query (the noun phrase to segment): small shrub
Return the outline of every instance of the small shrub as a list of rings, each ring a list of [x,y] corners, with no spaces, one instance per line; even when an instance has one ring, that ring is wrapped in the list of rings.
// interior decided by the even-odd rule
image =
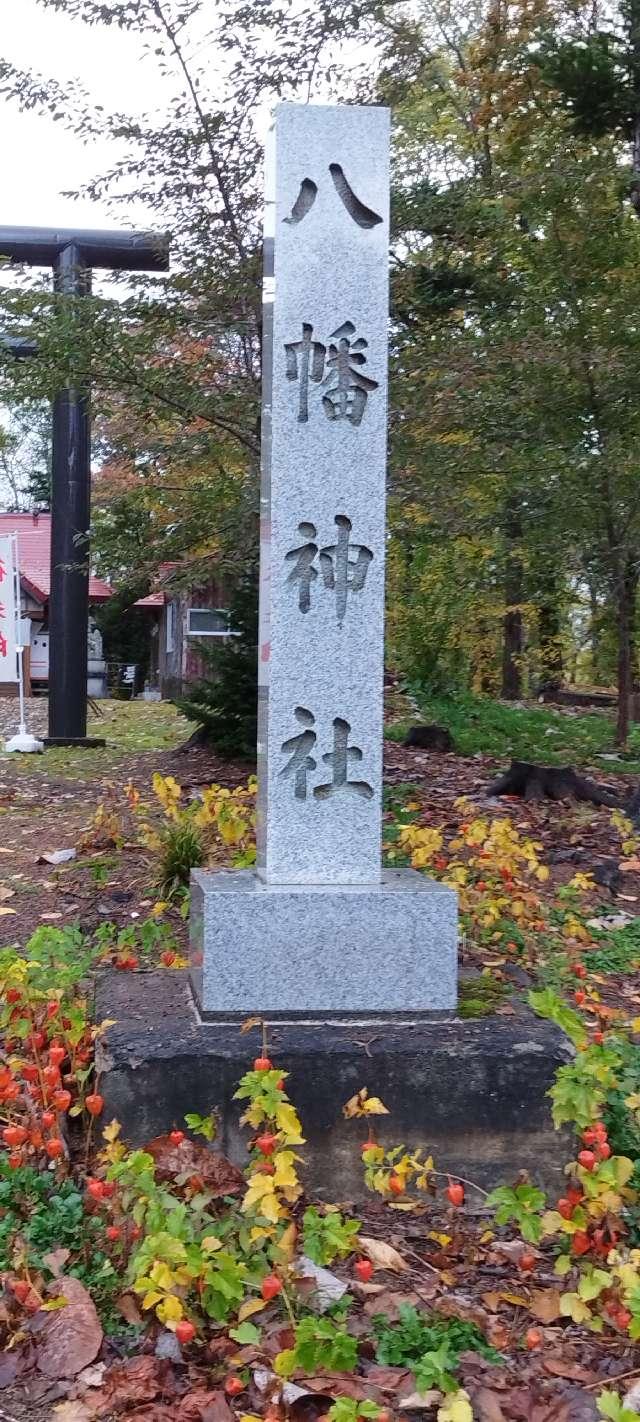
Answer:
[[[191,869],[200,867],[204,863],[205,853],[201,831],[192,821],[183,819],[175,823],[168,823],[161,832],[160,837],[158,887],[162,893],[168,896],[181,887],[189,887]]]

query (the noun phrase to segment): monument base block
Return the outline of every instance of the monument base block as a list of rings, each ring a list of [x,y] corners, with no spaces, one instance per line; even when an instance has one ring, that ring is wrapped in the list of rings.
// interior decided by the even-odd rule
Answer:
[[[512,1015],[463,1020],[443,1017],[413,1025],[381,1018],[368,1029],[339,1021],[317,1026],[291,1022],[269,1027],[268,1044],[272,1061],[289,1074],[286,1087],[304,1125],[304,1179],[309,1193],[330,1202],[365,1198],[359,1145],[366,1134],[365,1122],[343,1119],[342,1106],[363,1086],[382,1099],[391,1114],[376,1119],[376,1134],[387,1147],[404,1142],[410,1150],[421,1147],[433,1153],[438,1169],[475,1182],[485,1189],[514,1181],[519,1170],[528,1170],[535,1182],[560,1194],[566,1183],[562,1167],[576,1150],[569,1133],[553,1131],[548,1093],[558,1067],[573,1059],[573,1047],[557,1028],[514,1000]],[[205,1023],[196,1012],[186,970],[127,973],[109,969],[97,979],[97,1020],[116,1019],[96,1044],[105,1121],[118,1118],[125,1142],[140,1148],[156,1135],[184,1126],[184,1114],[219,1109],[218,1147],[239,1164],[246,1162],[247,1131],[239,1128],[240,1103],[233,1098],[238,1082],[260,1051],[260,1033],[241,1034],[238,1023]]]
[[[271,1020],[388,1017],[418,1018],[426,1014],[455,1011],[457,996],[457,897],[451,890],[410,869],[384,871],[379,884],[278,885],[264,883],[254,871],[193,871],[191,907],[191,978],[201,1014],[207,1020],[241,1019],[257,1013]]]

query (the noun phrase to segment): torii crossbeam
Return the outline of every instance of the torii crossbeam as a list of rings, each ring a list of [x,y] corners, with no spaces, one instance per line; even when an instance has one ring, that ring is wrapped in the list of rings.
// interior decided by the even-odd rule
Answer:
[[[55,395],[53,404],[51,513],[52,521],[49,615],[49,744],[91,744],[86,736],[87,692],[91,424],[89,387],[69,384]],[[138,271],[167,271],[169,266],[169,236],[146,233],[24,227],[0,227],[0,257],[34,266],[52,266],[55,291],[74,299],[91,293],[91,269]],[[36,353],[18,340],[12,353],[17,356]]]

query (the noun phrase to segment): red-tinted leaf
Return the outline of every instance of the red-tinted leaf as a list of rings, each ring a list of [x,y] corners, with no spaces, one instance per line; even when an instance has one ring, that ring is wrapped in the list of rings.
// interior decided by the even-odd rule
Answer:
[[[49,1291],[51,1297],[64,1297],[67,1301],[64,1307],[47,1314],[36,1339],[36,1356],[38,1369],[47,1377],[55,1379],[74,1377],[96,1358],[102,1344],[103,1332],[93,1301],[84,1286],[75,1278],[60,1278],[51,1285]]]

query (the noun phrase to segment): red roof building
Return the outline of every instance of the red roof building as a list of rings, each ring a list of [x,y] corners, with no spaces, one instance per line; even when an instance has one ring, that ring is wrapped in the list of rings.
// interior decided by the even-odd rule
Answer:
[[[28,599],[41,607],[49,600],[50,586],[51,513],[6,513],[0,515],[0,536],[17,535],[19,565],[22,591],[27,595]],[[89,582],[89,601],[94,604],[107,601],[112,595],[112,589],[105,581],[90,575]],[[27,615],[37,609],[25,609]]]

